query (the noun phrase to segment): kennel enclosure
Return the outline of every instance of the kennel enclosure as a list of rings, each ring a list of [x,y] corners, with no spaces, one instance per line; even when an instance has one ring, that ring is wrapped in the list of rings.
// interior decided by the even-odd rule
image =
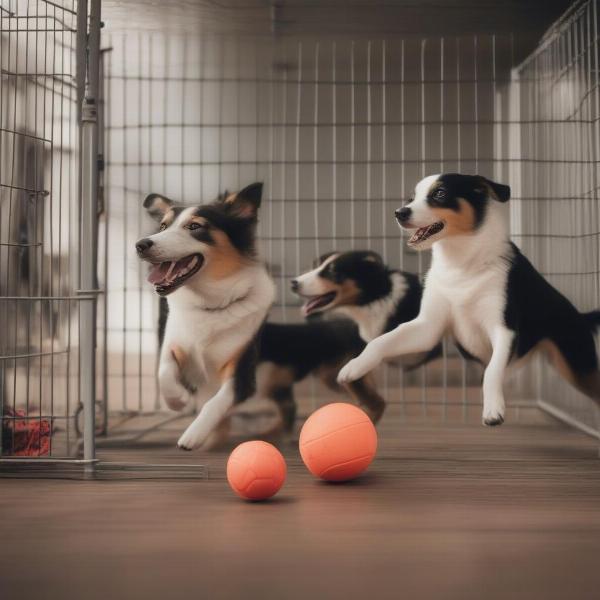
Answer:
[[[155,383],[158,305],[133,250],[135,241],[154,227],[140,204],[145,195],[156,191],[183,203],[205,202],[258,179],[266,183],[259,232],[263,256],[278,287],[272,320],[299,321],[298,300],[289,290],[289,279],[308,268],[315,257],[333,249],[369,248],[379,252],[392,267],[425,273],[429,257],[408,250],[392,215],[422,176],[443,171],[478,173],[510,184],[514,194],[509,204],[510,234],[537,268],[583,311],[600,307],[600,228],[598,174],[600,145],[598,1],[517,4],[510,2],[416,4],[412,3],[276,3],[102,2],[103,30],[99,22],[100,3],[1,0],[2,63],[0,189],[0,324],[2,417],[5,459],[14,454],[14,423],[44,422],[50,429],[43,454],[37,443],[38,455],[69,459],[81,456],[80,434],[88,432],[88,459],[93,458],[94,432],[100,442],[133,420],[153,419],[164,411]],[[442,359],[409,375],[389,366],[377,374],[383,396],[409,419],[480,423],[480,369],[463,361],[448,342]],[[539,361],[507,384],[508,418],[518,420],[523,411],[546,410],[599,437],[598,410]],[[319,383],[308,381],[298,391],[309,409],[328,399]],[[86,80],[97,114],[82,113]],[[525,15],[536,25],[524,30]]]

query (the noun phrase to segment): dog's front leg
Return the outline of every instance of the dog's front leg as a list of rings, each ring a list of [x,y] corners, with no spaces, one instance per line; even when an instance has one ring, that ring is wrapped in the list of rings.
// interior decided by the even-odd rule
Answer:
[[[161,355],[158,374],[159,390],[167,405],[173,410],[179,411],[183,409],[188,403],[195,390],[190,385],[186,383],[183,377],[184,366],[187,361],[187,356],[181,347],[172,344],[163,348]]]
[[[505,372],[510,358],[514,334],[509,330],[503,327],[500,327],[494,331],[492,338],[492,356],[489,363],[484,372],[483,385],[483,410],[482,421],[484,425],[491,426],[501,425],[504,421],[505,407],[505,403],[503,391],[503,384]]]
[[[401,324],[390,332],[384,334],[370,342],[359,356],[352,360],[342,368],[338,376],[338,382],[342,384],[352,382],[362,377],[379,365],[383,360],[402,355],[423,352],[430,350],[438,343],[446,328],[448,320],[449,308],[447,299],[426,287],[420,312],[414,320]]]
[[[233,406],[235,397],[234,388],[234,380],[232,376],[223,382],[218,392],[203,405],[199,414],[182,435],[177,444],[179,448],[186,450],[191,450],[202,445],[225,417],[229,409]]]

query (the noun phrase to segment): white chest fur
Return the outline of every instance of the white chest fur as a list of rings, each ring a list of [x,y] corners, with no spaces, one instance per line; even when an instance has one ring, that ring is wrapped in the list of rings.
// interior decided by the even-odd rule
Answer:
[[[201,372],[207,380],[211,380],[216,372],[246,346],[255,334],[266,316],[274,297],[274,287],[265,270],[260,267],[248,267],[243,274],[236,274],[235,280],[212,282],[203,289],[187,287],[175,292],[169,299],[169,315],[166,328],[164,346],[168,348],[172,344],[177,344],[182,348],[194,363],[195,371]]]
[[[506,252],[506,242],[494,248],[484,248],[475,260],[456,263],[440,244],[434,250],[434,259],[426,281],[426,294],[438,295],[443,298],[448,309],[448,331],[465,350],[486,364],[490,361],[492,350],[492,337],[497,328],[503,326],[509,265],[505,258]]]
[[[363,306],[342,306],[336,311],[353,319],[359,328],[359,334],[364,341],[369,342],[384,333],[388,321],[392,316],[396,310],[398,304],[404,296],[407,286],[405,279],[400,273],[394,273],[391,275],[392,281],[392,289],[388,295],[381,299],[375,301]]]

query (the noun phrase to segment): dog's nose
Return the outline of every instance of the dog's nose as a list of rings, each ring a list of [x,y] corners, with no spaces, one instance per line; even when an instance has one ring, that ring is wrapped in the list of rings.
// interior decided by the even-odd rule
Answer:
[[[412,212],[411,208],[407,207],[403,207],[401,208],[396,210],[395,213],[396,218],[400,223],[405,222],[409,220]]]
[[[148,238],[143,238],[136,243],[135,246],[138,254],[142,254],[146,252],[153,244],[152,240]]]
[[[291,279],[291,290],[294,292],[298,292],[300,285],[297,279],[293,279],[292,281]]]

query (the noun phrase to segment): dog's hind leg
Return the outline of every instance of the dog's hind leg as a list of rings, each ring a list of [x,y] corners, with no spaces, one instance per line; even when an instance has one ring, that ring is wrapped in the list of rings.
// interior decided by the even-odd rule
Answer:
[[[572,332],[566,331],[556,334],[549,340],[544,340],[541,345],[553,367],[565,380],[582,393],[600,403],[600,374],[594,339],[590,331],[582,328],[581,330]]]
[[[511,355],[514,333],[504,327],[497,327],[492,336],[492,356],[484,372],[483,385],[483,410],[482,421],[484,425],[491,426],[501,425],[504,421],[505,405],[503,386],[505,372]]]
[[[347,389],[350,394],[364,411],[368,414],[373,423],[377,423],[385,411],[386,406],[386,402],[378,393],[375,386],[374,376],[370,373],[353,382],[346,384]]]
[[[221,423],[233,405],[250,397],[256,391],[256,380],[255,376],[257,352],[256,343],[252,343],[244,349],[221,368],[219,373],[221,381],[221,386],[217,393],[205,403],[197,417],[188,427],[178,441],[178,447],[187,450],[191,450],[204,444],[210,435]]]
[[[293,430],[296,419],[297,411],[297,406],[295,400],[292,386],[283,386],[273,390],[271,393],[271,397],[276,403],[281,415],[283,427],[286,432],[289,432]]]

